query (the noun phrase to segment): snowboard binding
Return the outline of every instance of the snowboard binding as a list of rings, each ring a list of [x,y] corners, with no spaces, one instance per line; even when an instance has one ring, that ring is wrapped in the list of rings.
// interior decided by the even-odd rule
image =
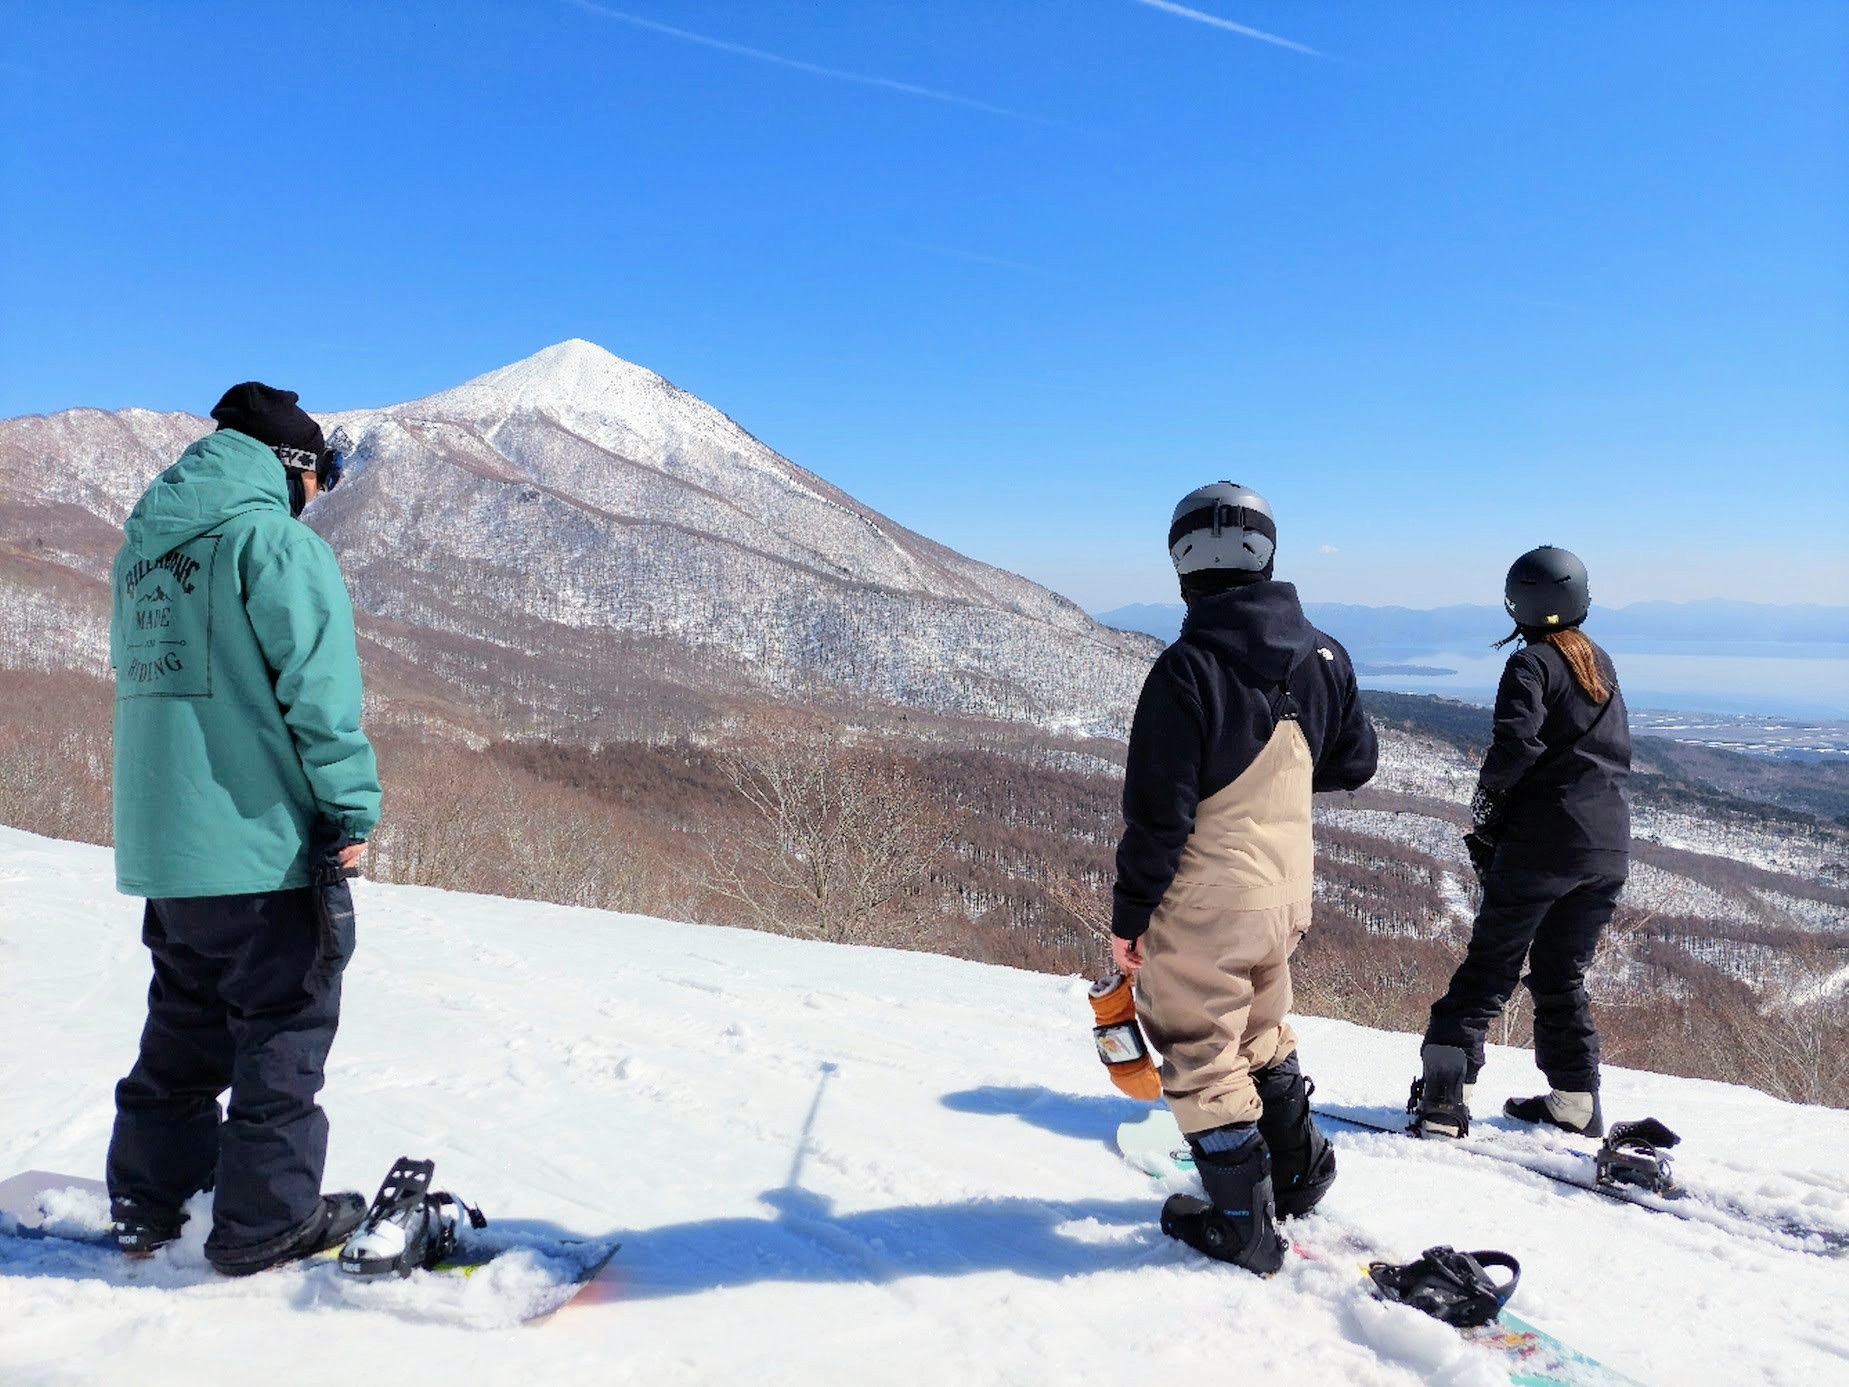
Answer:
[[[1500,1251],[1461,1252],[1445,1245],[1426,1250],[1418,1261],[1400,1266],[1377,1260],[1368,1265],[1368,1274],[1382,1298],[1412,1307],[1455,1327],[1464,1328],[1487,1324],[1495,1320],[1514,1293],[1520,1277],[1520,1266],[1514,1257]],[[1488,1274],[1487,1267],[1500,1267],[1511,1273],[1506,1281],[1497,1281]]]
[[[391,1168],[361,1226],[345,1244],[338,1259],[341,1272],[367,1278],[390,1274],[407,1278],[414,1270],[432,1268],[456,1255],[464,1223],[475,1230],[488,1224],[481,1212],[447,1191],[429,1192],[435,1162],[401,1157]]]
[[[1406,1109],[1411,1116],[1407,1131],[1413,1136],[1461,1139],[1468,1135],[1470,1120],[1466,1074],[1467,1057],[1460,1047],[1427,1044],[1422,1051],[1424,1073],[1412,1082]]]
[[[1252,1075],[1262,1106],[1257,1128],[1272,1156],[1276,1213],[1281,1218],[1303,1217],[1311,1212],[1326,1194],[1336,1178],[1335,1150],[1315,1124],[1311,1104],[1315,1089],[1314,1081],[1302,1074],[1298,1055],[1293,1052],[1285,1061]]]
[[[1670,1198],[1679,1197],[1683,1191],[1673,1180],[1668,1149],[1680,1143],[1680,1137],[1655,1118],[1614,1124],[1595,1158],[1596,1180],[1601,1187],[1627,1186]]]
[[[131,1257],[146,1257],[179,1238],[186,1218],[184,1213],[170,1214],[155,1213],[136,1200],[121,1196],[111,1198],[111,1235],[118,1250]]]

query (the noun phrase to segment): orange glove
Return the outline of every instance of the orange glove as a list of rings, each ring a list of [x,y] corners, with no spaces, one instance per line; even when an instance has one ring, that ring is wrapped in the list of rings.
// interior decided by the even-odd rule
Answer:
[[[1100,1059],[1105,1064],[1114,1084],[1127,1095],[1145,1101],[1154,1101],[1162,1096],[1161,1083],[1137,1019],[1131,985],[1123,974],[1114,974],[1093,984],[1089,994],[1096,1021],[1094,1037]]]

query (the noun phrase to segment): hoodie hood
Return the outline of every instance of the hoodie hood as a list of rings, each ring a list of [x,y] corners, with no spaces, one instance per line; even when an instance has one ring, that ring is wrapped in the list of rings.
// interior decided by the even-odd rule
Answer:
[[[237,515],[271,508],[286,517],[290,514],[286,474],[272,449],[237,430],[223,429],[195,442],[154,483],[135,506],[124,527],[127,543],[144,558],[158,558]]]
[[[1180,638],[1224,651],[1266,683],[1282,683],[1293,665],[1314,647],[1317,636],[1304,613],[1294,585],[1286,582],[1262,581],[1191,601]]]

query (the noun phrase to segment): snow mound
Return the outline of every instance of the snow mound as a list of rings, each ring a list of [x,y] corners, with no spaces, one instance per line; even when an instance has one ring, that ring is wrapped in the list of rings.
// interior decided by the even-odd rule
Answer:
[[[891,951],[837,947],[583,910],[360,883],[360,940],[324,1098],[332,1123],[328,1187],[370,1191],[398,1155],[434,1157],[438,1183],[480,1203],[506,1236],[534,1240],[472,1278],[352,1286],[328,1268],[226,1281],[203,1269],[204,1200],[183,1242],[131,1279],[114,1256],[82,1245],[0,1239],[0,1382],[190,1383],[227,1373],[272,1383],[352,1381],[883,1383],[1244,1380],[1394,1384],[1498,1382],[1485,1356],[1414,1312],[1369,1301],[1345,1249],[1360,1240],[1399,1260],[1437,1243],[1512,1250],[1525,1266],[1515,1310],[1585,1353],[1645,1383],[1823,1382],[1841,1377],[1843,1262],[1779,1240],[1628,1207],[1457,1150],[1333,1128],[1342,1170],[1325,1212],[1297,1230],[1318,1259],[1293,1259],[1269,1281],[1203,1261],[1156,1230],[1161,1191],[1114,1152],[1115,1127],[1145,1110],[1112,1090],[1092,1054],[1080,982]],[[135,902],[113,896],[108,852],[0,831],[0,1093],[0,1175],[33,1168],[99,1178],[112,1115],[111,1087],[131,1060],[148,979]],[[1804,1209],[1812,1221],[1849,1226],[1849,1113],[1791,1106],[1741,1088],[1611,1070],[1605,1106],[1616,1118],[1656,1115],[1684,1134],[1677,1171],[1756,1210]],[[1320,1103],[1391,1113],[1415,1065],[1419,1040],[1306,1017],[1300,1031]],[[600,1295],[536,1327],[509,1327],[559,1286],[541,1236],[621,1240]],[[1497,1050],[1478,1093],[1485,1112],[1539,1083],[1525,1052]]]

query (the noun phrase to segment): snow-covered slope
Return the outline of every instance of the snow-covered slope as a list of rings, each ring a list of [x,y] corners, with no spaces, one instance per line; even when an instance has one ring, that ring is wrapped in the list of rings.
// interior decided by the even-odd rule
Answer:
[[[1343,1262],[1293,1262],[1268,1282],[1197,1259],[1153,1227],[1160,1194],[1112,1151],[1113,1128],[1138,1109],[1111,1090],[1090,1051],[1082,983],[946,960],[424,890],[361,884],[361,950],[347,977],[345,1021],[329,1072],[330,1184],[370,1190],[398,1154],[434,1156],[440,1179],[500,1216],[622,1236],[613,1296],[537,1328],[509,1329],[493,1296],[428,1296],[436,1323],[411,1317],[421,1286],[363,1286],[289,1273],[222,1282],[178,1254],[76,1274],[35,1260],[29,1244],[0,1244],[0,1379],[8,1383],[136,1381],[636,1383],[1483,1382],[1500,1380],[1435,1323],[1363,1300]],[[1340,1132],[1341,1180],[1303,1238],[1330,1246],[1344,1229],[1401,1258],[1435,1243],[1509,1248],[1526,1266],[1517,1309],[1612,1366],[1648,1383],[1786,1383],[1840,1381],[1845,1262],[1611,1203],[1447,1148]],[[139,904],[111,894],[109,854],[0,829],[1,1174],[33,1166],[99,1176],[111,1117],[111,1086],[132,1058],[148,971],[137,933]],[[1608,1112],[1661,1117],[1686,1135],[1682,1172],[1758,1206],[1849,1227],[1849,1113],[1792,1107],[1743,1089],[1614,1070],[1607,1075]],[[1301,1032],[1320,1101],[1391,1108],[1403,1096],[1418,1040],[1306,1019]],[[1486,1109],[1538,1082],[1526,1054],[1498,1050],[1478,1095]]]
[[[371,637],[413,658],[469,701],[490,700],[536,713],[542,726],[592,721],[621,709],[640,689],[681,688],[693,696],[865,702],[939,714],[1026,722],[1057,731],[1121,736],[1155,643],[1101,626],[1064,599],[1018,576],[970,560],[905,529],[771,450],[709,404],[588,342],[572,340],[423,401],[333,416],[359,443],[351,479],[307,514],[336,546]],[[190,416],[75,411],[0,422],[0,587],[37,595],[47,581],[27,560],[56,559],[74,573],[100,578],[122,517],[150,478],[211,423]],[[59,542],[73,528],[87,537],[82,547]]]

